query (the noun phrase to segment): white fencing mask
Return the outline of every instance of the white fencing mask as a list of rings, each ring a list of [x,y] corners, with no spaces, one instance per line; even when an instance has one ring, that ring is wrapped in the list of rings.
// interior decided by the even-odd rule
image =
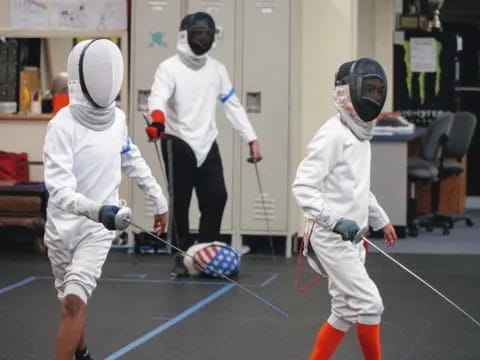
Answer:
[[[115,119],[115,100],[120,90],[122,84],[124,67],[122,55],[118,46],[108,39],[95,39],[79,42],[72,50],[68,59],[67,66],[70,102],[70,109],[75,119],[88,128],[100,131],[109,127]]]

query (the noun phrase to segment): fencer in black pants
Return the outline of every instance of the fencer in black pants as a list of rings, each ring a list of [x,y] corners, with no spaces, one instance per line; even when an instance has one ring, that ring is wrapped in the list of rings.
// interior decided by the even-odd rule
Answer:
[[[249,157],[258,162],[261,158],[259,140],[239,99],[236,95],[226,67],[209,54],[217,32],[215,22],[209,13],[199,12],[186,15],[182,20],[179,29],[176,54],[162,61],[157,68],[148,101],[148,109],[151,121],[145,130],[150,141],[157,141],[162,138],[162,149],[167,169],[169,160],[166,149],[171,148],[171,164],[173,179],[170,184],[173,188],[173,211],[170,211],[170,227],[174,226],[169,235],[173,238],[182,250],[186,251],[190,246],[189,235],[188,212],[193,188],[195,188],[201,214],[199,241],[208,242],[219,240],[219,234],[222,217],[227,197],[223,174],[223,170],[216,139],[218,135],[216,123],[216,109],[218,104],[222,104],[227,118],[236,132],[249,147]],[[171,272],[174,277],[184,274],[182,256],[176,256],[177,267]]]
[[[223,172],[223,168],[218,146],[216,140],[212,145],[204,162],[198,167],[194,153],[188,144],[179,138],[169,134],[161,140],[162,153],[169,181],[173,191],[173,204],[172,221],[173,229],[172,237],[173,241],[181,250],[186,251],[195,241],[202,242],[208,242],[220,240],[220,227],[227,198],[227,194]],[[195,190],[198,201],[200,213],[199,233],[197,239],[190,239],[189,234],[189,211],[193,188]],[[186,275],[181,256],[176,256],[174,269],[171,274],[173,277]],[[172,158],[172,168],[169,162]],[[170,141],[172,146],[167,146]],[[168,154],[169,149],[173,154]],[[173,170],[171,175],[169,169]]]

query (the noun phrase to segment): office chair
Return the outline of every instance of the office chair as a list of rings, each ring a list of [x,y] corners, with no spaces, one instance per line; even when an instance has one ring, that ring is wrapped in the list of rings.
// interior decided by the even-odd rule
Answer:
[[[453,121],[454,114],[450,112],[446,112],[433,121],[429,126],[426,134],[423,138],[421,156],[417,158],[412,158],[408,159],[408,180],[413,190],[415,182],[431,183],[431,214],[417,216],[415,211],[410,208],[408,219],[408,228],[410,236],[418,236],[419,231],[419,227],[425,227],[427,231],[432,231],[436,227],[442,227],[444,236],[449,234],[450,222],[445,219],[438,218],[434,215],[438,212],[439,195],[439,170],[442,160],[443,147],[447,141]],[[413,196],[414,191],[410,190]]]
[[[469,112],[456,112],[454,118],[448,139],[444,145],[443,154],[443,160],[439,169],[439,176],[441,180],[453,176],[457,176],[465,170],[462,161],[469,149],[474,132],[476,127],[477,119],[475,115]],[[453,227],[455,222],[461,221],[465,221],[466,225],[470,227],[473,226],[473,222],[470,217],[464,215],[442,214],[436,214],[436,217],[448,222],[451,228]]]

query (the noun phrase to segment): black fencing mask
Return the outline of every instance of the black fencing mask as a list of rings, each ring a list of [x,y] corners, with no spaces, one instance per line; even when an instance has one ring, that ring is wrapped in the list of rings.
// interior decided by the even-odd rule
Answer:
[[[185,30],[187,31],[188,43],[192,51],[196,55],[202,55],[208,52],[211,48],[214,41],[216,29],[214,20],[210,15],[204,12],[197,12],[197,13],[186,15],[183,19],[180,26],[180,31]]]
[[[336,75],[335,82],[335,86],[345,85],[349,85],[350,93],[352,104],[359,117],[365,122],[369,122],[375,119],[380,113],[386,100],[387,90],[387,82],[385,73],[381,65],[373,59],[361,58],[360,60],[345,63],[341,65]]]

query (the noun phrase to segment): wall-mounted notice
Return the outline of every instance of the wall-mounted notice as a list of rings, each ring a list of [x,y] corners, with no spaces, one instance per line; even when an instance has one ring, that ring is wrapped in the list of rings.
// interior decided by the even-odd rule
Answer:
[[[411,58],[411,72],[436,72],[436,62],[435,39],[433,38],[410,38]]]
[[[10,0],[10,27],[18,29],[25,29],[32,28],[46,30],[66,30],[70,29],[79,30],[123,30],[127,28],[127,8],[125,0],[71,0],[67,1],[63,0]]]
[[[10,27],[17,29],[44,29],[48,27],[48,14],[46,0],[10,0]]]
[[[67,29],[90,30],[112,30],[127,29],[126,1],[122,0],[71,0],[67,2],[63,0],[50,0],[51,7],[50,11],[51,19],[50,29]]]

